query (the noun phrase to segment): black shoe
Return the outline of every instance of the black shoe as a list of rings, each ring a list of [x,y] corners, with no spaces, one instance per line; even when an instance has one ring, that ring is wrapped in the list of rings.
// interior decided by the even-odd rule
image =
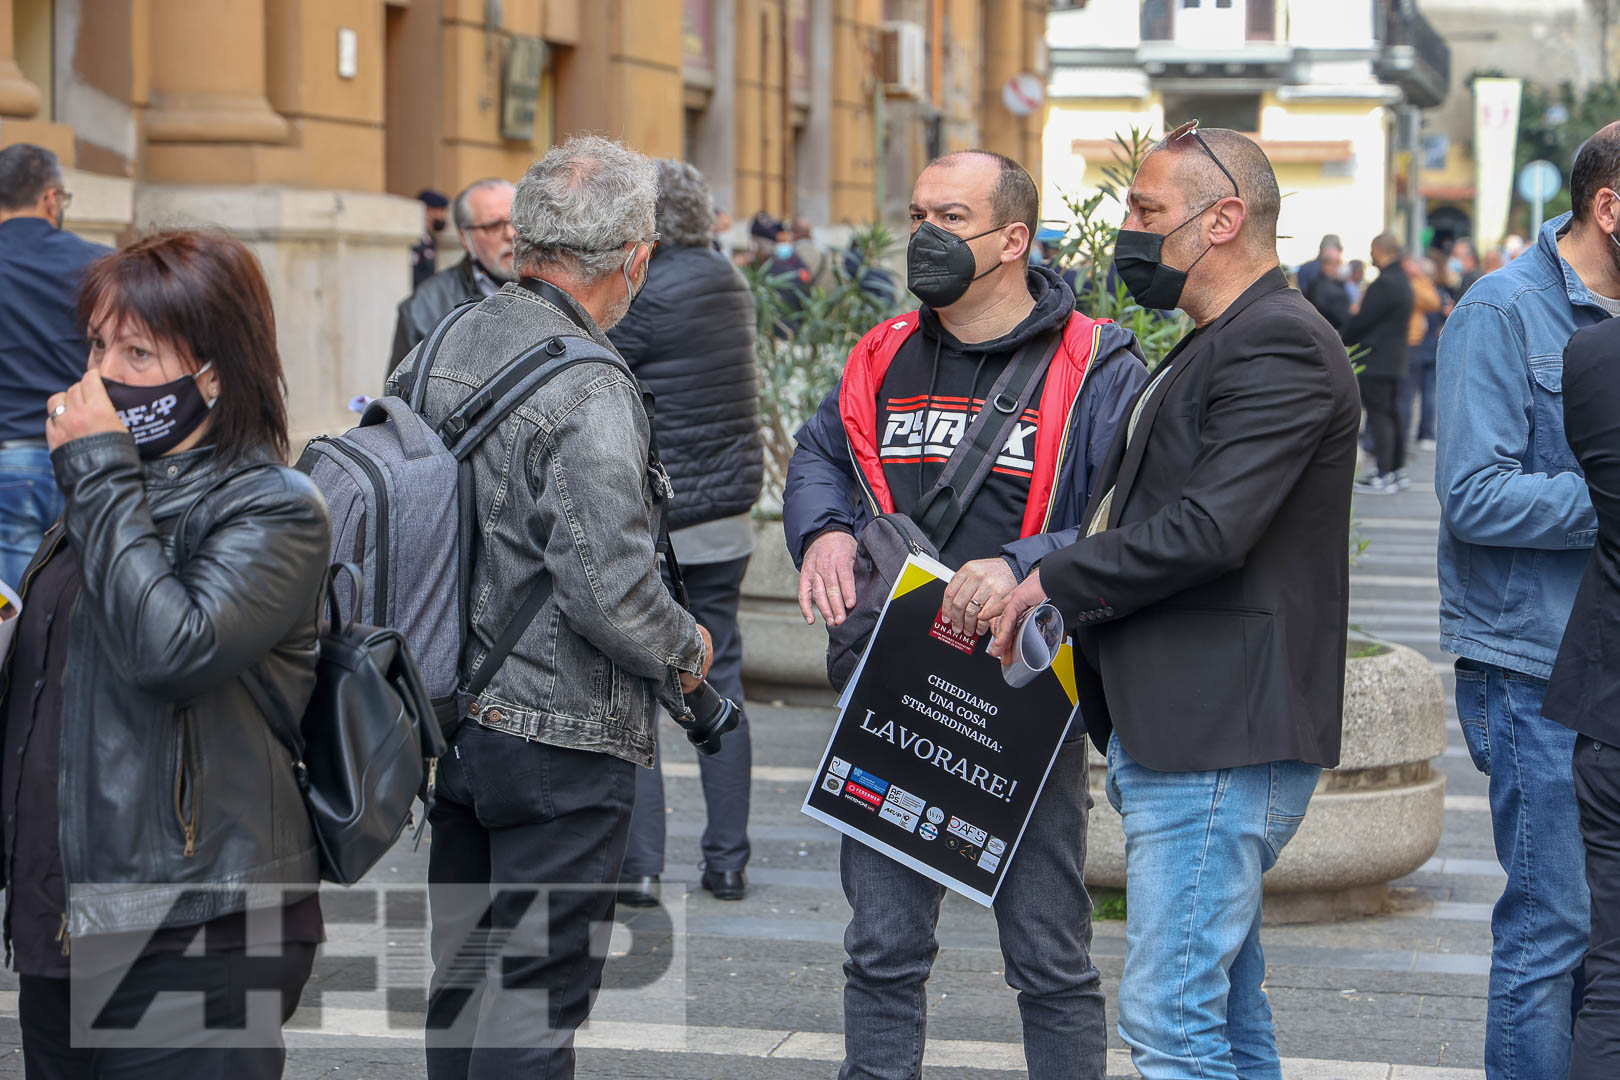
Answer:
[[[711,892],[716,899],[726,901],[739,901],[745,898],[748,889],[745,871],[713,871],[705,870],[702,876],[701,883],[702,888]]]
[[[651,908],[660,905],[660,878],[657,874],[626,879],[621,879],[617,893],[617,904],[633,908]]]

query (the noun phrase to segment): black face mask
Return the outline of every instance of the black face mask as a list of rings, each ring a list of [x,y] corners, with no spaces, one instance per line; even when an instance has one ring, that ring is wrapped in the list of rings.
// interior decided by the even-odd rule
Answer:
[[[1132,296],[1143,308],[1164,310],[1177,309],[1189,272],[1214,245],[1208,245],[1187,270],[1179,270],[1164,264],[1161,259],[1163,242],[1171,235],[1200,218],[1214,204],[1213,202],[1166,234],[1124,229],[1118,230],[1114,250],[1114,267]]]
[[[136,386],[105,379],[103,385],[121,420],[134,438],[141,458],[146,461],[162,456],[189,437],[207,417],[212,407],[212,401],[205,401],[196,384],[196,376],[207,370],[211,363],[194,373],[158,386]]]
[[[935,309],[947,307],[963,297],[973,282],[1001,267],[1000,261],[981,274],[975,274],[976,259],[967,242],[997,231],[1004,226],[998,226],[965,239],[925,221],[912,233],[908,247],[908,288],[919,300]]]

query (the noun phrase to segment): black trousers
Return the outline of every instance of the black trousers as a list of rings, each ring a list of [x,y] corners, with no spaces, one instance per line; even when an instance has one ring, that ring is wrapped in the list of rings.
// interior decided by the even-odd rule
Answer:
[[[719,754],[697,756],[708,819],[700,842],[705,867],[717,871],[741,871],[746,867],[751,850],[746,828],[750,809],[751,745],[746,716],[741,714],[737,728],[724,736]],[[750,558],[712,564],[682,565],[693,617],[711,633],[715,652],[708,680],[717,692],[742,706],[742,640],[737,626],[741,584]],[[661,768],[637,770],[636,799],[622,875],[632,877],[663,874],[665,858],[665,804]]]
[[[1588,952],[1584,963],[1585,981],[1584,998],[1574,1026],[1570,1080],[1612,1080],[1620,1075],[1620,746],[1600,743],[1582,734],[1577,740],[1572,760],[1582,836],[1586,852],[1586,876],[1590,891],[1591,926]]]
[[[574,1076],[574,1032],[587,1018],[602,975],[612,929],[615,893],[629,829],[636,765],[605,754],[554,747],[465,722],[440,765],[428,874],[434,968],[428,1005],[426,1058],[429,1080],[568,1080]]]
[[[244,950],[231,950],[198,957],[167,955],[142,958],[119,983],[102,1015],[133,1024],[146,1020],[164,1028],[163,1046],[135,1048],[76,1045],[70,1027],[70,979],[20,975],[18,1013],[26,1078],[34,1080],[274,1080],[282,1076],[285,1060],[283,1046],[231,1047],[232,1040],[241,1041],[247,1018],[245,988],[281,990],[281,1024],[291,1018],[312,969],[317,947],[313,944],[284,944],[279,957],[248,956]],[[194,1005],[152,998],[154,991],[180,988],[202,992],[206,1005],[201,1015]],[[173,1017],[180,1008],[190,1017],[206,1015],[206,1028]]]
[[[1367,413],[1367,423],[1372,439],[1377,471],[1382,476],[1406,467],[1406,434],[1400,418],[1399,395],[1402,379],[1395,377],[1362,374],[1359,378],[1362,403]]]

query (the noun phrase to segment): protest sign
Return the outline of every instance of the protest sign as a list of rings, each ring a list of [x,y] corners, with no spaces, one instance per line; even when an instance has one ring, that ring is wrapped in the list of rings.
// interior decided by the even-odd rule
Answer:
[[[801,811],[983,905],[993,903],[1077,707],[1072,649],[1062,642],[1062,622],[1055,610],[1043,606],[1025,623],[1020,662],[1009,676],[986,650],[989,637],[960,633],[945,623],[939,612],[951,571],[933,560],[913,555],[896,582],[865,654],[841,702],[841,714]]]

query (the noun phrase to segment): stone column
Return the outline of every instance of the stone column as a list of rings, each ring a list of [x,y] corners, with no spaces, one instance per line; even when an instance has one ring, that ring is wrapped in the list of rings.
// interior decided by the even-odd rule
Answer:
[[[230,151],[212,145],[205,151],[210,157],[242,153],[242,144],[281,143],[288,137],[288,124],[267,102],[265,0],[231,0],[227,3],[196,3],[192,0],[150,0],[151,96],[144,129],[152,153],[149,171],[158,179],[187,179],[192,155],[173,161],[172,144],[236,144]],[[231,179],[250,180],[253,176],[239,175]]]
[[[833,226],[831,190],[831,133],[834,71],[833,56],[833,0],[811,0],[811,103],[797,165],[797,209],[818,226]]]
[[[712,8],[712,42],[714,82],[708,104],[694,132],[694,164],[704,175],[717,206],[726,209],[736,222],[745,222],[749,212],[736,204],[737,136],[736,107],[737,51],[736,0],[714,0]]]
[[[14,58],[13,23],[13,0],[0,0],[0,117],[26,120],[35,116],[40,109],[42,98],[39,88],[23,76]]]

